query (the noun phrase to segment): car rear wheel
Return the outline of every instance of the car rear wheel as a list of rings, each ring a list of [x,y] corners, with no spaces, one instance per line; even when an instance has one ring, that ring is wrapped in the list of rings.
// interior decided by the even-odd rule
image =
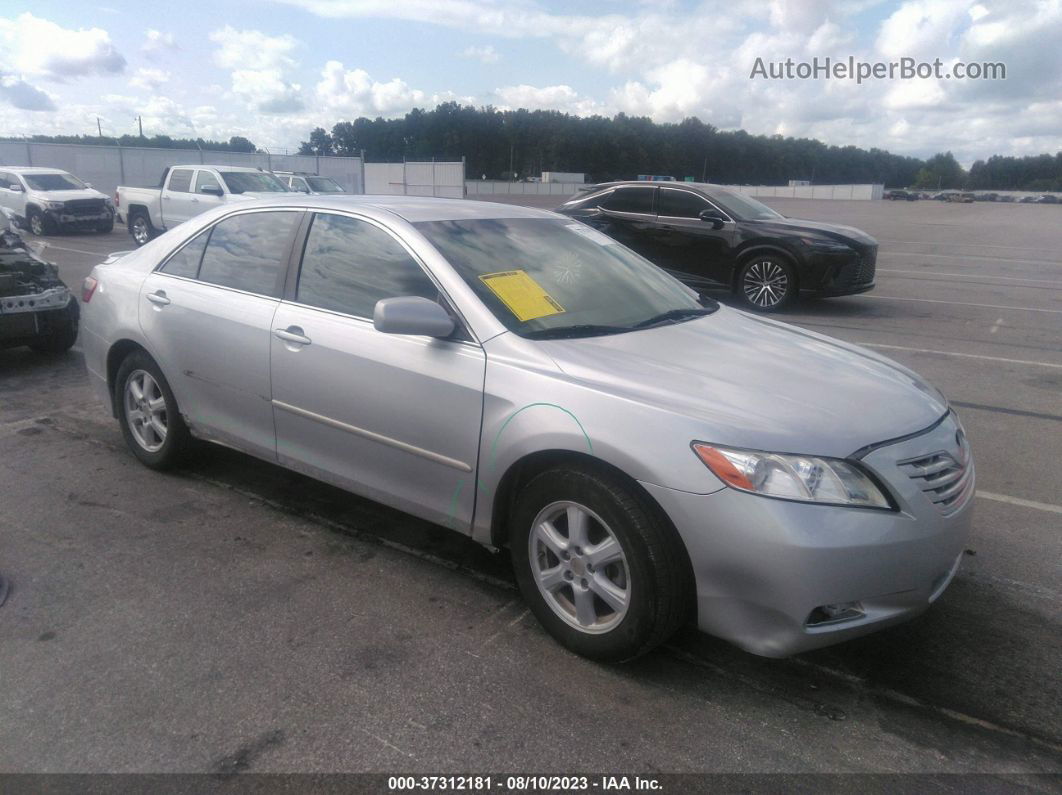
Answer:
[[[123,436],[130,449],[143,464],[154,469],[167,469],[178,463],[190,444],[190,434],[181,416],[174,396],[158,365],[142,350],[130,354],[121,364],[115,382],[115,402]]]
[[[777,255],[759,255],[746,260],[738,271],[735,288],[736,294],[745,307],[758,312],[775,312],[790,304],[795,298],[798,292],[798,285],[795,270],[787,260]]]
[[[157,232],[150,220],[143,212],[139,212],[131,216],[129,223],[129,231],[135,243],[139,247],[144,245],[156,236]]]
[[[564,467],[547,471],[534,478],[517,496],[511,517],[511,553],[519,586],[532,611],[550,634],[568,649],[589,658],[610,662],[626,661],[645,653],[668,639],[687,618],[690,599],[685,553],[675,533],[658,514],[616,477],[595,471]]]

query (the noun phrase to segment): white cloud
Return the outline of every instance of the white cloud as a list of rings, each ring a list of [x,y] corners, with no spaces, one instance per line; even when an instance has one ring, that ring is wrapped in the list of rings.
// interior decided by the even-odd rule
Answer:
[[[155,68],[138,68],[134,76],[130,80],[130,84],[137,87],[153,91],[169,81],[171,77],[171,73]]]
[[[539,87],[522,84],[499,88],[494,91],[499,109],[547,109],[558,110],[582,116],[605,112],[604,107],[592,99],[581,96],[568,85],[558,85]]]
[[[14,107],[22,110],[37,111],[54,111],[56,107],[54,100],[49,94],[31,85],[20,78],[0,75],[0,98]]]
[[[485,64],[495,63],[499,61],[501,57],[493,45],[475,46],[473,45],[466,48],[460,53],[461,57],[465,58],[478,60]]]
[[[332,60],[325,65],[316,88],[316,96],[323,106],[333,111],[350,115],[364,114],[389,115],[407,111],[415,105],[424,103],[426,96],[423,91],[412,89],[402,80],[396,77],[386,82],[374,81],[364,69],[347,70],[341,62]]]
[[[27,12],[13,19],[0,17],[0,70],[57,81],[97,74],[119,73],[125,69],[126,61],[111,42],[108,32],[98,28],[72,30],[61,27],[53,22],[35,16]]]
[[[141,47],[141,51],[147,56],[152,57],[168,52],[173,52],[180,49],[172,33],[160,31],[156,29],[147,29],[145,36],[145,40]]]
[[[228,25],[210,34],[210,39],[218,45],[214,58],[219,66],[231,69],[232,91],[241,100],[259,112],[271,114],[283,114],[298,111],[304,106],[301,86],[289,80],[288,73],[298,65],[291,54],[300,44],[291,35],[271,36],[256,30],[237,30]]]

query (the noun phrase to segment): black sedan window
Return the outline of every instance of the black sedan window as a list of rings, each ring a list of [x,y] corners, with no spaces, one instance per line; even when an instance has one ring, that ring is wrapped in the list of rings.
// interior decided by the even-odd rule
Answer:
[[[653,214],[653,196],[656,187],[622,187],[615,190],[601,201],[599,206],[605,209],[617,212],[648,214]]]
[[[682,190],[662,188],[658,198],[658,215],[670,217],[695,219],[699,217],[701,212],[711,208],[707,201],[693,192]]]

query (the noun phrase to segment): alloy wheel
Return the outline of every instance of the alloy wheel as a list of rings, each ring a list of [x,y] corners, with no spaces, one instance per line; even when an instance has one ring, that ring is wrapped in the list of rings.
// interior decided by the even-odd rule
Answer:
[[[745,296],[750,303],[761,308],[771,308],[780,304],[785,298],[789,289],[789,278],[783,266],[772,260],[768,259],[752,263],[747,269],[742,280],[742,289]]]
[[[40,214],[35,212],[30,215],[29,221],[30,231],[37,236],[42,236],[44,233],[44,225],[43,220]]]
[[[168,430],[168,419],[166,401],[159,385],[153,376],[145,370],[134,370],[126,381],[124,396],[124,405],[127,424],[136,442],[146,451],[154,453],[161,449],[165,443]]]
[[[631,594],[630,570],[619,539],[599,516],[584,506],[569,500],[547,505],[535,518],[529,538],[529,559],[534,579],[541,594],[553,612],[575,629],[590,634],[601,634],[612,629],[622,621],[628,610]]]
[[[132,235],[135,241],[139,245],[143,245],[147,243],[151,237],[148,229],[146,220],[142,216],[138,216],[132,223]]]

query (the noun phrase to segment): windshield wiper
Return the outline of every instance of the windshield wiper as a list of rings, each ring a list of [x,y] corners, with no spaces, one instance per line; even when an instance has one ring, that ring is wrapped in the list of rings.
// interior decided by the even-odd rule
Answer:
[[[705,316],[714,312],[716,308],[685,308],[670,310],[634,324],[629,328],[638,329],[679,322],[697,317]]]
[[[528,339],[559,339],[598,336],[628,332],[632,327],[589,324],[578,324],[570,326],[533,330],[523,335]]]

